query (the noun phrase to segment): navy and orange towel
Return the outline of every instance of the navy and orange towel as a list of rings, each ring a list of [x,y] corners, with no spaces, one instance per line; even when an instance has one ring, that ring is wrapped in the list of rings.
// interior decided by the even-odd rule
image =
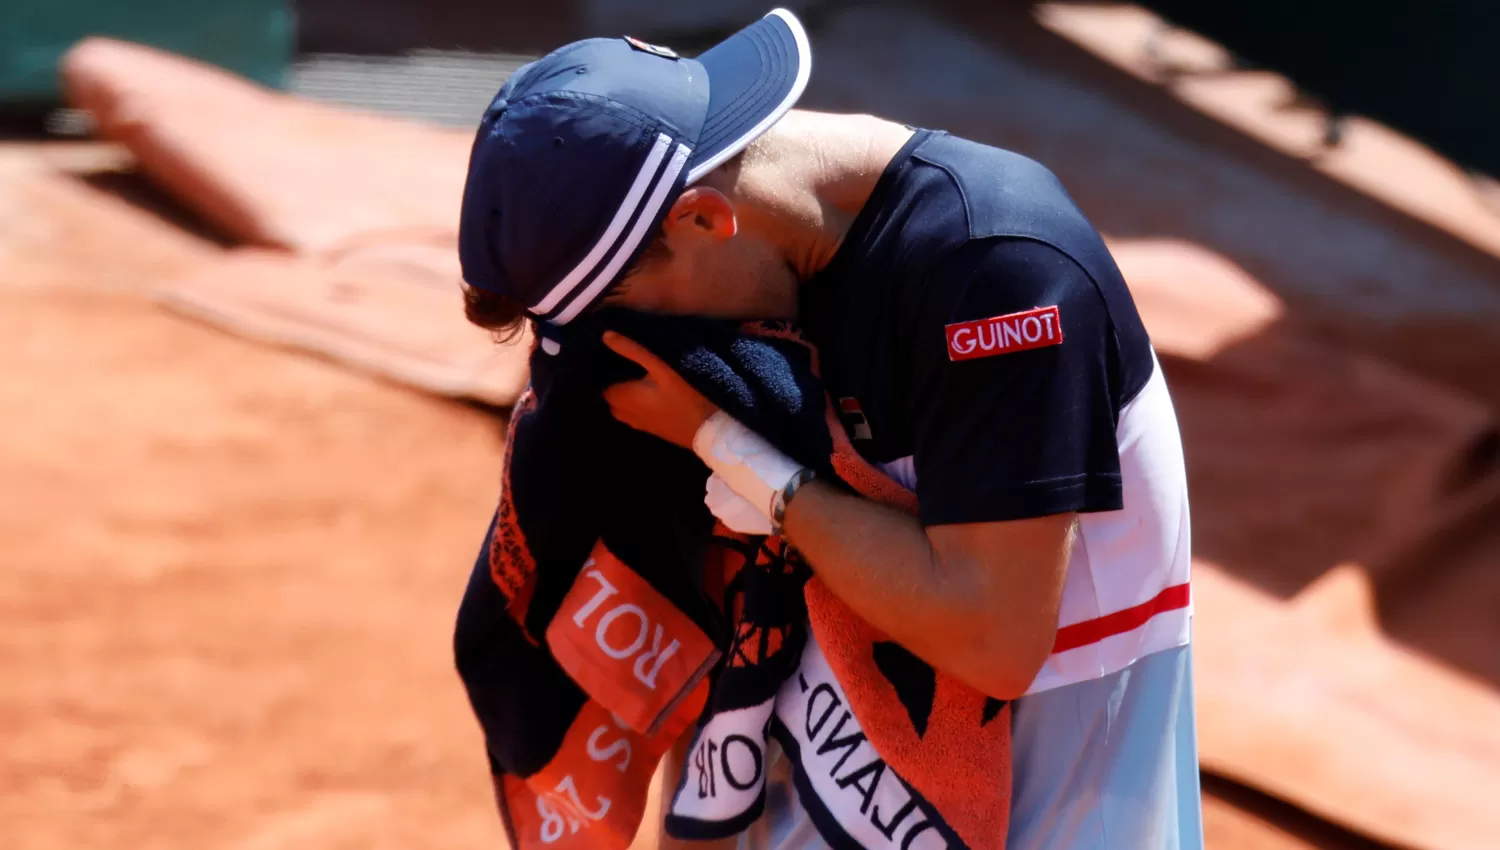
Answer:
[[[1002,849],[1010,799],[1010,707],[943,675],[872,628],[835,598],[781,538],[738,535],[715,521],[702,502],[708,470],[690,453],[614,421],[599,395],[604,386],[639,375],[639,368],[606,350],[598,338],[605,328],[616,329],[655,352],[715,403],[797,460],[866,496],[914,513],[915,497],[856,455],[818,378],[816,353],[790,325],[653,318],[611,310],[569,326],[565,336],[532,352],[532,384],[512,415],[500,504],[460,609],[454,644],[458,667],[484,732],[498,801],[513,848],[627,848],[643,819],[648,785],[661,756],[689,730],[693,741],[665,823],[669,833],[684,838],[718,838],[742,831],[761,814],[770,739],[774,737],[792,763],[801,803],[832,847]]]

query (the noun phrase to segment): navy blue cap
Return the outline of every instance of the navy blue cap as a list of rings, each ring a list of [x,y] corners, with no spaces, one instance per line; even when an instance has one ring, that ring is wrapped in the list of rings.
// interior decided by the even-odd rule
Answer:
[[[569,44],[514,72],[483,116],[471,153],[460,218],[459,253],[464,279],[470,286],[503,294],[523,303],[533,317],[562,326],[600,299],[639,255],[681,191],[730,158],[772,126],[799,98],[810,74],[811,54],[805,31],[792,13],[780,8],[693,59],[631,37],[590,39]]]

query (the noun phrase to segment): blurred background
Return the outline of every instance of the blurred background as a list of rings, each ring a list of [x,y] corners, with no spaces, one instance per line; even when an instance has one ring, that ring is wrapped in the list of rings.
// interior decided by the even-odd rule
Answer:
[[[525,345],[498,347],[463,322],[456,294],[455,217],[473,126],[504,77],[529,58],[580,36],[632,34],[691,54],[768,10],[765,0],[492,0],[13,0],[0,9],[0,716],[0,848],[503,848],[479,736],[450,661],[451,621],[496,497],[508,407],[525,381]],[[1022,151],[1053,168],[1111,244],[1153,337],[1181,416],[1194,509],[1197,692],[1208,839],[1213,848],[1496,848],[1500,838],[1500,430],[1500,52],[1500,7],[1485,0],[1075,2],[784,0],[808,25],[815,66],[803,107],[877,114]]]

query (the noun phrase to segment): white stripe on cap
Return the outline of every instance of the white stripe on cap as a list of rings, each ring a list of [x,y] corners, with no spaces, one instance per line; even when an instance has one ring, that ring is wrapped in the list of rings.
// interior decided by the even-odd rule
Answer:
[[[629,260],[645,235],[647,229],[652,226],[668,194],[675,185],[678,176],[684,169],[692,150],[685,145],[679,144],[667,166],[660,175],[651,194],[642,207],[633,227],[614,253],[612,259],[595,277],[591,284],[563,310],[549,320],[558,325],[565,324],[590,305],[599,292],[612,281],[625,262]]]
[[[660,134],[611,222],[595,245],[579,264],[539,302],[531,308],[533,313],[544,314],[552,310],[582,282],[586,279],[606,255],[630,220],[650,187],[651,179],[657,172],[661,163],[672,143],[672,139],[664,134]]]

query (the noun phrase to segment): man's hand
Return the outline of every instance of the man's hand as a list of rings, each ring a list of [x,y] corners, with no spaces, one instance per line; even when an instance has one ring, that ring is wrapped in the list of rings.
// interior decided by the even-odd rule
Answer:
[[[602,340],[611,350],[643,367],[647,373],[644,378],[612,385],[604,391],[603,396],[613,416],[624,424],[690,450],[695,435],[704,422],[719,409],[686,382],[676,371],[641,345],[618,333],[606,331]]]

